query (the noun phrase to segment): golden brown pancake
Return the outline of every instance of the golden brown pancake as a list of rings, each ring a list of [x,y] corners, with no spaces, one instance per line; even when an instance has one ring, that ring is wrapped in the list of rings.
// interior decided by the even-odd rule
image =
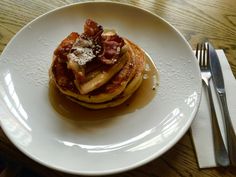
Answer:
[[[114,107],[119,105],[123,103],[131,97],[134,92],[138,89],[141,84],[143,79],[141,75],[139,75],[140,77],[135,77],[128,85],[122,94],[118,95],[117,97],[110,101],[101,103],[88,103],[80,101],[79,100],[72,97],[68,97],[68,98],[77,103],[81,105],[82,106],[92,109],[101,109]]]

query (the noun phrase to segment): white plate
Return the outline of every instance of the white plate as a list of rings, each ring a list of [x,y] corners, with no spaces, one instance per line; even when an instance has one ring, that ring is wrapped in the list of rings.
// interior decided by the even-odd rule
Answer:
[[[134,168],[146,163],[160,156],[174,145],[184,134],[188,130],[198,108],[201,92],[201,84],[199,68],[190,47],[184,38],[167,22],[151,13],[135,7],[117,3],[99,2],[76,4],[57,9],[41,16],[24,27],[17,34],[6,47],[1,56],[0,65],[0,118],[2,128],[10,140],[25,154],[36,161],[49,167],[65,172],[77,174],[96,175],[116,173]],[[126,36],[145,50],[151,56],[160,72],[160,85],[157,95],[145,106],[136,110],[104,119],[79,119],[74,121],[62,118],[52,107],[48,95],[48,70],[50,66],[52,54],[55,48],[63,38],[73,31],[82,32],[84,22],[87,18],[91,18],[100,23],[106,28],[113,28],[122,36]]]

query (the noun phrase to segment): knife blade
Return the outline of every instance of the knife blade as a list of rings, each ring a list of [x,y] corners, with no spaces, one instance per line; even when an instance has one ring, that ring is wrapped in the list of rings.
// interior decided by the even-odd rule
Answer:
[[[215,50],[211,44],[209,43],[209,49],[210,65],[211,71],[213,79],[214,84],[216,89],[218,93],[221,92],[219,93],[224,93],[225,91],[224,81],[222,72],[221,67],[218,56]]]
[[[215,50],[211,44],[209,42],[208,44],[209,50],[208,56],[209,54],[210,63],[210,67],[212,75],[213,82],[217,95],[218,99],[220,103],[221,110],[223,114],[224,122],[225,122],[227,139],[228,148],[228,152],[231,164],[235,166],[236,164],[236,138],[235,131],[234,131],[232,123],[228,109],[225,90],[223,74],[221,68],[220,62],[217,54]]]

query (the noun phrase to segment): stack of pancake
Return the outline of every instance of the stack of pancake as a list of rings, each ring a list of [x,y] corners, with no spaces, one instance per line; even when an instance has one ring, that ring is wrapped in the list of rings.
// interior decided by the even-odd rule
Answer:
[[[92,20],[88,19],[85,23],[84,28],[84,32],[80,36],[78,33],[72,32],[69,36],[64,39],[54,52],[52,64],[49,72],[50,78],[56,85],[60,92],[68,97],[68,98],[85,107],[93,109],[99,109],[117,106],[126,101],[139,87],[142,82],[145,65],[145,59],[143,51],[136,45],[127,39],[119,37],[114,31],[104,31],[102,27]]]

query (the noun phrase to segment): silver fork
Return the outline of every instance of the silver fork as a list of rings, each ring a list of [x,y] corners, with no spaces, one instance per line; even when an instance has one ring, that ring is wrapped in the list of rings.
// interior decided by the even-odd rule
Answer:
[[[211,112],[211,118],[213,134],[214,148],[215,160],[218,165],[223,166],[228,166],[230,163],[227,151],[225,146],[224,143],[217,119],[213,102],[212,97],[211,88],[209,82],[212,76],[211,73],[209,63],[209,53],[207,43],[202,43],[204,44],[197,44],[196,53],[196,58],[198,59],[200,68],[201,70],[201,74],[202,80],[205,85],[207,88],[208,96]]]

